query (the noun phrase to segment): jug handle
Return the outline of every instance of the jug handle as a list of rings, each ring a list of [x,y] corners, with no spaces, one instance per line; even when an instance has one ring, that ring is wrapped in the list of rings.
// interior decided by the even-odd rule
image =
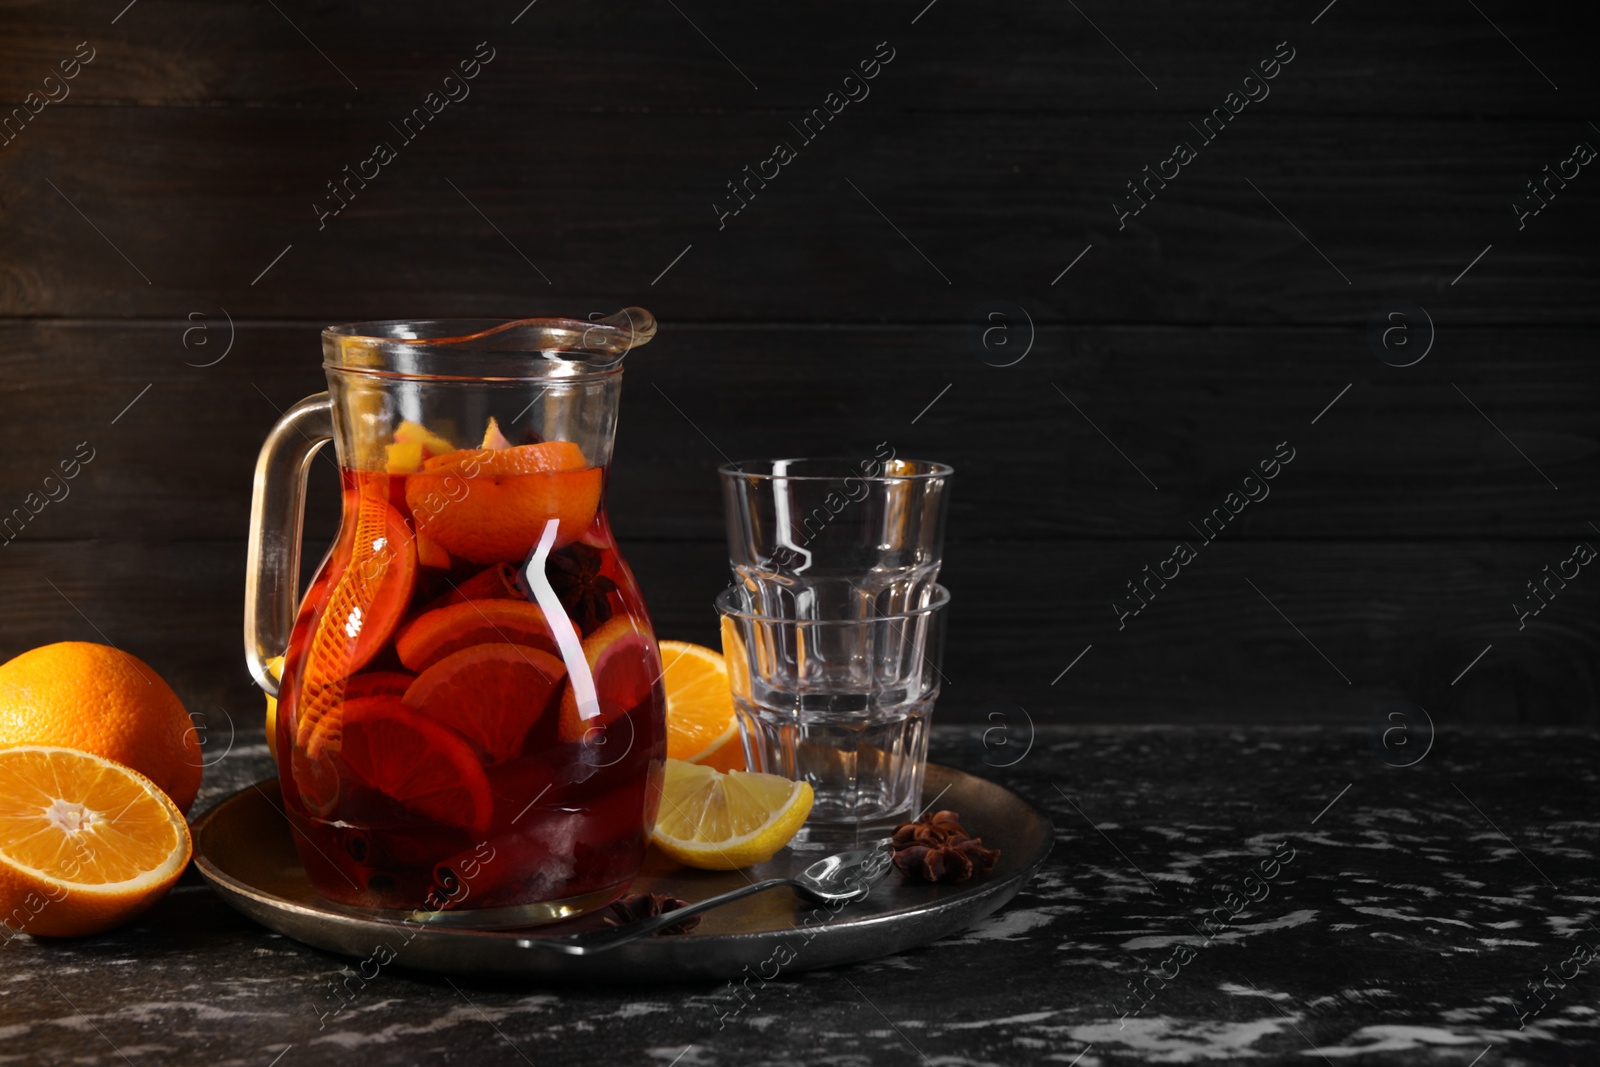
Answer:
[[[310,464],[319,448],[334,437],[330,395],[325,392],[305,398],[288,410],[270,432],[259,454],[254,475],[246,579],[244,633],[246,663],[256,682],[271,696],[278,696],[279,684],[267,662],[286,653],[298,605],[298,583],[307,478]]]

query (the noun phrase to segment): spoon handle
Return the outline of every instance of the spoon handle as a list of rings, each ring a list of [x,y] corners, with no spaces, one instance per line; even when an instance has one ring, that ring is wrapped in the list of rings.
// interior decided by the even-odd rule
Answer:
[[[798,884],[793,879],[775,878],[752,883],[701,901],[649,918],[637,921],[609,930],[592,932],[562,939],[552,939],[542,942],[538,939],[529,939],[532,944],[546,944],[572,955],[586,955],[616,947],[675,924],[687,918],[768,889]]]

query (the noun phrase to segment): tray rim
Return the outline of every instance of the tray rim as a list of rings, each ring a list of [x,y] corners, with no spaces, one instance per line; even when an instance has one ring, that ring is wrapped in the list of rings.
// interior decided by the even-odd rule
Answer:
[[[750,950],[804,936],[797,926],[676,938],[647,938],[601,955],[575,957],[537,948],[538,928],[483,930],[437,927],[355,915],[278,896],[222,869],[205,849],[206,839],[223,813],[241,803],[254,803],[247,794],[254,792],[281,812],[277,777],[246,784],[218,799],[193,825],[194,867],[228,905],[266,928],[312,948],[345,957],[366,955],[374,937],[407,930],[407,956],[393,965],[423,972],[542,980],[623,982],[658,985],[736,976],[763,958]],[[808,954],[783,967],[785,973],[843,965],[908,951],[975,924],[1006,905],[1035,876],[1053,849],[1056,829],[1049,816],[1005,785],[952,767],[928,763],[929,778],[968,782],[968,788],[997,791],[1032,815],[1040,841],[1018,869],[1003,879],[979,882],[909,908],[858,916],[835,923],[847,910],[809,929]],[[811,951],[817,941],[828,951]],[[284,836],[293,836],[285,820]]]

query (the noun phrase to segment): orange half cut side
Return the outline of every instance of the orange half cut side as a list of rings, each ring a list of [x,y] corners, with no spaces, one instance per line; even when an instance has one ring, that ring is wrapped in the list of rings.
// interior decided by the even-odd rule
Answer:
[[[27,745],[0,749],[0,905],[14,929],[45,936],[78,936],[100,932],[129,921],[160,899],[184,871],[191,854],[191,839],[182,813],[152,782],[121,764],[75,749]]]

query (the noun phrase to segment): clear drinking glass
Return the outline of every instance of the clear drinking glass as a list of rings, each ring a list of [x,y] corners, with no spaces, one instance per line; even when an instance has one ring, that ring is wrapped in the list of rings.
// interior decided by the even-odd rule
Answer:
[[[748,460],[720,467],[734,586],[717,600],[748,763],[753,768],[811,782],[817,800],[795,846],[819,848],[881,839],[914,811],[925,770],[929,715],[938,692],[943,616],[949,593],[938,586],[951,470],[946,464],[897,458],[885,444],[871,459],[802,459]]]
[[[727,589],[717,598],[731,683],[749,768],[811,783],[815,796],[811,816],[791,847],[826,849],[887,839],[895,825],[912,817],[921,794],[926,765],[929,719],[938,694],[947,590],[936,584],[925,586],[922,604],[897,612],[840,619],[796,619],[749,610],[742,589]]]
[[[772,618],[838,620],[880,617],[925,606],[941,564],[951,468],[945,464],[887,456],[868,459],[797,459],[749,460],[720,466],[730,558],[743,608]]]

